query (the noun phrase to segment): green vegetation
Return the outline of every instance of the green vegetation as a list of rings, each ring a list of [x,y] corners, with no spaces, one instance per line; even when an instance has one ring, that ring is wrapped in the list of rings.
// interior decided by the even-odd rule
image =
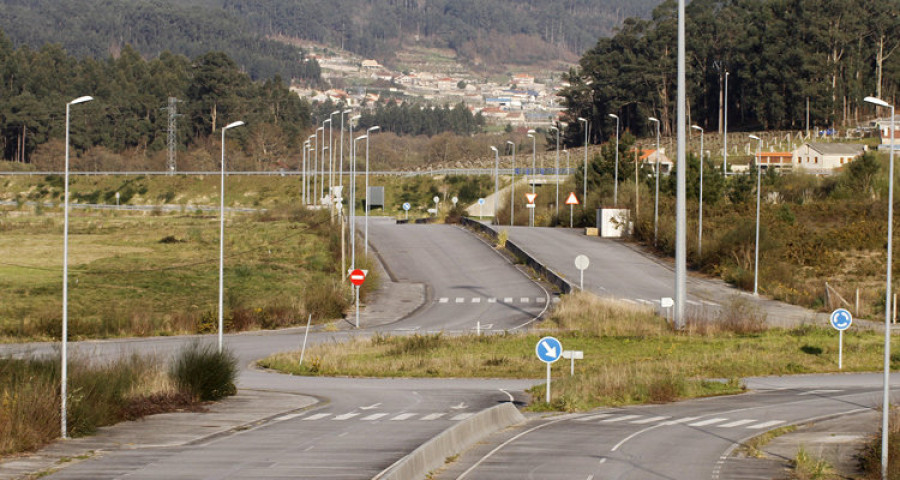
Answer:
[[[216,329],[218,277],[218,214],[195,212],[186,205],[198,202],[217,204],[218,178],[176,177],[154,178],[91,177],[77,179],[72,188],[72,196],[89,195],[108,200],[111,192],[135,189],[129,203],[156,203],[170,191],[179,192],[172,201],[185,205],[180,211],[139,213],[72,209],[70,221],[69,324],[71,338],[160,335],[212,332]],[[350,290],[341,281],[340,227],[326,213],[278,205],[275,199],[296,196],[297,180],[279,177],[236,177],[228,179],[228,204],[239,206],[265,205],[267,210],[254,214],[229,214],[226,219],[225,274],[225,319],[227,331],[281,327],[305,322],[310,313],[318,324],[341,317],[350,300]],[[4,300],[0,306],[0,338],[7,340],[37,339],[52,340],[59,337],[61,317],[62,214],[57,207],[35,208],[23,204],[0,209],[0,287]],[[25,198],[54,202],[59,195],[56,177],[49,177],[32,188],[21,178],[6,181],[8,189],[45,193]],[[363,296],[377,285],[377,280],[363,286]]]
[[[813,456],[801,446],[792,462],[793,469],[790,474],[790,479],[795,480],[839,480],[845,477],[836,473],[834,469],[827,461]]]
[[[68,434],[74,437],[92,434],[100,427],[153,414],[196,408],[199,402],[235,394],[234,381],[236,363],[231,353],[218,354],[207,347],[194,345],[179,353],[172,374],[167,375],[159,359],[135,356],[125,357],[106,364],[94,364],[84,358],[69,358]],[[0,358],[0,446],[0,456],[35,450],[57,438],[60,430],[60,361],[53,358]],[[196,373],[201,369],[208,371],[203,375]]]
[[[739,450],[740,452],[749,457],[762,458],[765,454],[760,450],[774,439],[797,430],[797,426],[790,425],[770,430],[760,435],[754,437],[744,442]]]
[[[874,480],[881,479],[881,454],[882,432],[880,428],[878,433],[869,440],[858,455],[859,467],[865,473],[861,478],[865,480]],[[900,411],[895,407],[890,410],[888,440],[888,458],[894,459],[900,458]],[[900,462],[890,460],[888,463],[888,479],[893,480],[900,479]]]
[[[391,102],[388,106],[377,105],[374,111],[364,110],[359,121],[359,130],[362,131],[372,126],[380,126],[382,130],[392,132],[398,135],[422,135],[431,136],[445,132],[451,132],[457,135],[469,135],[480,131],[485,124],[484,118],[479,114],[473,115],[464,103],[459,103],[451,108],[449,105],[433,108],[423,105],[405,103],[399,106]]]
[[[555,364],[554,397],[553,404],[535,403],[533,409],[578,410],[600,406],[672,401],[684,398],[741,392],[739,378],[747,376],[825,372],[836,372],[837,340],[833,331],[810,326],[786,330],[767,330],[762,326],[761,317],[739,302],[732,305],[725,321],[692,318],[685,332],[674,332],[650,310],[578,293],[566,296],[539,332],[454,337],[438,333],[397,337],[381,335],[340,344],[322,344],[307,350],[304,365],[297,367],[299,352],[277,354],[261,361],[261,366],[295,374],[332,376],[491,377],[542,378],[545,368],[534,356],[534,345],[543,334],[554,334],[567,349],[584,351],[585,360],[576,362],[576,376],[568,376],[568,365]],[[867,371],[879,368],[881,337],[876,333],[856,332],[850,337],[845,337],[845,371]],[[543,397],[543,385],[531,390],[536,400]]]
[[[224,349],[220,352],[216,346],[210,343],[202,344],[198,341],[193,343],[181,351],[170,368],[169,374],[180,391],[187,392],[194,398],[200,401],[209,401],[218,400],[236,393],[235,381],[238,373],[238,360],[229,350]]]

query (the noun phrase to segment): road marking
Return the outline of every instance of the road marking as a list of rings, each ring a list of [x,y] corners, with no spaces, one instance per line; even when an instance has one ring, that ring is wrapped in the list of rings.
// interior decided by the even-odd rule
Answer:
[[[696,306],[700,306],[701,304],[702,303],[692,300],[686,300],[686,303],[689,305]]]
[[[526,297],[522,297],[520,300],[521,303],[530,303],[530,298]]]
[[[680,424],[692,421],[697,419],[701,417],[698,416],[694,416],[696,417],[687,417],[673,420],[662,423],[661,425],[666,426],[668,426]]]
[[[294,414],[289,414],[276,418],[275,421],[285,421],[293,419],[301,416],[305,414],[303,413],[292,413]]]
[[[843,392],[843,390],[837,389],[832,389],[830,390],[812,390],[807,392],[803,392],[798,394],[799,396],[810,395],[819,395],[829,393],[834,393]]]
[[[368,421],[372,421],[377,420],[386,416],[390,414],[387,413],[376,413],[363,418],[360,420]]]
[[[649,300],[643,299],[636,299],[636,301],[640,303],[649,305],[653,305],[654,302]]]
[[[721,306],[720,304],[715,302],[703,300],[701,303],[708,306],[718,307]]]
[[[758,430],[767,428],[785,423],[784,421],[774,420],[775,421],[770,421],[755,425],[749,426],[746,428],[751,429]]]
[[[552,302],[555,303],[559,303],[561,300],[561,298],[559,297],[553,297]]]
[[[479,297],[475,297],[473,298],[472,299],[472,303],[481,303],[481,300],[483,300]]]
[[[514,396],[507,391],[503,389],[499,389],[499,391],[504,392],[502,393],[506,394],[509,399],[510,402],[514,402]]]
[[[757,420],[753,419],[748,419],[750,420],[744,419],[746,420],[740,420],[731,422],[724,424],[719,425],[716,427],[723,428],[731,428],[744,425],[751,423],[757,422]]]
[[[614,415],[613,414],[605,413],[601,414],[591,415],[579,418],[576,418],[575,421],[586,422],[586,421],[597,420],[610,417]]]
[[[456,303],[463,303],[465,302],[465,298],[463,297],[457,297],[455,300]]]
[[[492,297],[487,299],[487,303],[491,303],[492,304],[497,302],[497,298]]]
[[[379,403],[371,404],[373,405],[363,407],[359,407],[360,410],[368,410],[376,408],[381,405],[380,401]]]
[[[415,416],[417,414],[413,413],[403,413],[405,414],[400,414],[392,418],[391,417],[391,421],[401,421],[406,420]]]
[[[304,451],[305,452],[307,452],[313,449],[315,447],[311,445],[312,446],[307,447]]]
[[[442,298],[439,298],[438,302],[442,304],[447,303],[449,302],[449,298],[445,297],[440,297]]]
[[[632,421],[629,423],[635,424],[639,424],[639,425],[651,423],[660,421],[668,418],[670,417],[664,416],[657,416],[653,417]]]
[[[451,420],[456,421],[458,421],[466,419],[471,417],[475,414],[470,412],[471,413],[465,413],[459,414],[451,418]]]
[[[319,420],[327,417],[331,415],[331,413],[318,413],[320,414],[315,414],[310,416],[303,419],[305,421],[310,421]]]
[[[503,303],[513,303],[513,298],[511,297],[504,297]]]
[[[348,413],[341,415],[337,416],[331,420],[336,420],[341,421],[350,419],[359,415],[361,415],[359,413],[355,413],[351,412],[352,413]]]
[[[601,423],[612,423],[629,420],[641,418],[643,416],[641,415],[625,415],[621,416],[608,419],[602,420]]]
[[[422,420],[426,421],[430,421],[435,420],[445,415],[445,413],[433,413],[423,417]]]
[[[698,427],[710,425],[728,420],[727,418],[714,418],[710,419],[704,420],[687,425],[693,427]]]
[[[415,326],[413,327],[406,327],[396,328],[393,330],[398,331],[415,331],[420,329],[420,327],[419,326]]]
[[[546,297],[536,297],[535,300],[536,303],[540,303],[548,301]]]

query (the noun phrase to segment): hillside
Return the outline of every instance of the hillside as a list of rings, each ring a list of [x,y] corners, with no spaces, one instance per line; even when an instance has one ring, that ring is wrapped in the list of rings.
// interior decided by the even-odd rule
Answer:
[[[462,61],[489,72],[503,71],[504,65],[522,66],[547,65],[565,58],[573,62],[600,37],[610,36],[626,17],[647,17],[660,0],[566,0],[560,3],[531,0],[117,0],[0,0],[0,27],[15,44],[38,48],[47,42],[58,43],[77,56],[103,58],[129,44],[145,55],[155,56],[166,49],[192,58],[213,49],[228,52],[253,78],[267,78],[279,73],[283,78],[317,78],[316,72],[306,71],[297,59],[296,49],[271,38],[291,38],[331,45],[393,65],[404,47],[436,47],[453,49]]]

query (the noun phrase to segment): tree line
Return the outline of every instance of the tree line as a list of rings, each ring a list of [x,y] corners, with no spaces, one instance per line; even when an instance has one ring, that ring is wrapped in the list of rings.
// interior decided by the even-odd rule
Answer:
[[[807,99],[811,126],[849,126],[874,111],[862,101],[867,94],[889,99],[896,98],[900,81],[900,17],[895,3],[874,0],[846,1],[796,0],[693,0],[686,8],[686,32],[688,121],[710,130],[719,128],[725,106],[725,81],[727,76],[728,128],[797,129],[806,127]],[[589,135],[592,144],[614,135],[615,121],[608,114],[618,114],[624,127],[638,134],[652,134],[647,116],[660,118],[664,134],[673,132],[676,126],[677,60],[677,1],[668,0],[655,9],[651,19],[628,18],[614,36],[600,39],[565,76],[570,86],[562,91],[572,121],[566,129],[567,145],[583,144],[584,124],[573,120],[578,117],[590,118]]]
[[[146,157],[167,147],[169,97],[177,98],[177,147],[181,149],[204,144],[230,121],[245,120],[248,126],[233,133],[249,154],[258,159],[276,159],[295,147],[301,133],[310,126],[310,106],[291,91],[279,76],[255,83],[227,54],[211,51],[192,59],[166,51],[148,61],[127,44],[117,57],[100,60],[89,58],[77,59],[57,45],[49,44],[36,51],[24,46],[17,48],[0,32],[0,149],[4,159],[28,163],[34,158],[51,158],[61,162],[62,155],[35,155],[41,148],[57,149],[65,134],[65,104],[81,95],[92,95],[96,100],[71,108],[71,144],[77,153],[89,148],[101,148],[114,153],[129,152],[131,156]]]
[[[485,124],[485,118],[479,113],[474,115],[463,102],[456,105],[431,106],[412,103],[404,103],[400,105],[390,100],[386,105],[378,103],[373,109],[363,111],[359,120],[360,130],[375,126],[380,126],[381,130],[399,135],[422,135],[430,137],[442,133],[451,132],[457,135],[467,136],[481,131]]]

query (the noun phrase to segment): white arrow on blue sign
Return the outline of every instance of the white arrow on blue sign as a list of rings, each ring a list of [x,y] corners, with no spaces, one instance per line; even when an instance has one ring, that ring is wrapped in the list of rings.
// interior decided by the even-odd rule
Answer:
[[[405,204],[404,202],[402,206],[405,211],[409,211],[411,207],[410,203],[406,202]]]
[[[850,312],[845,309],[841,308],[832,312],[830,318],[831,324],[836,330],[840,331],[847,330],[851,326],[852,322],[852,316]]]
[[[549,337],[544,337],[539,340],[536,346],[536,353],[539,359],[547,364],[551,364],[557,361],[561,356],[563,350],[560,341],[553,337],[547,336]]]

